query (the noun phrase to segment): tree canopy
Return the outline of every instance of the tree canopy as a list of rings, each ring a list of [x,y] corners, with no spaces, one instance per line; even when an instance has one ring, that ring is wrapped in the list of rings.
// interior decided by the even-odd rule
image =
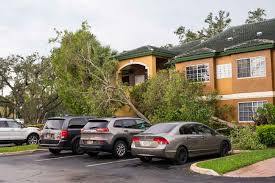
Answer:
[[[265,10],[260,8],[257,8],[257,9],[253,11],[249,11],[248,13],[248,17],[245,22],[246,23],[255,23],[260,22],[266,20],[266,17],[265,19],[266,15]]]
[[[0,83],[2,83],[1,88],[8,88],[11,92],[6,96],[0,96],[0,105],[9,108],[10,112],[5,115],[9,115],[14,112],[27,123],[41,122],[45,115],[60,105],[61,102],[57,94],[54,82],[55,80],[55,76],[53,72],[52,66],[48,58],[41,57],[37,54],[33,54],[26,57],[15,55],[0,59]]]

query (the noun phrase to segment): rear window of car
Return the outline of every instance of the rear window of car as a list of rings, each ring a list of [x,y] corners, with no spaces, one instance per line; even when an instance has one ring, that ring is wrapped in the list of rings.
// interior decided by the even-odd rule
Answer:
[[[65,120],[66,119],[48,119],[45,124],[44,129],[49,129],[58,130],[62,129],[63,124]]]
[[[177,125],[178,124],[161,123],[163,124],[158,124],[151,127],[147,130],[142,133],[145,133],[155,134],[164,133],[168,133],[174,129]]]
[[[109,122],[110,121],[104,120],[89,120],[88,122],[84,127],[85,130],[100,128],[106,128]]]

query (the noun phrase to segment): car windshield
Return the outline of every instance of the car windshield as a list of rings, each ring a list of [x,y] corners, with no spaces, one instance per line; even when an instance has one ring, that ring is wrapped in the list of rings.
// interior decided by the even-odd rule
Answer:
[[[89,120],[88,122],[84,127],[84,129],[88,130],[91,129],[102,128],[106,128],[108,124],[108,121],[106,120]]]
[[[63,119],[48,119],[44,127],[44,129],[49,129],[58,130],[62,129],[63,124],[65,120]]]
[[[160,123],[162,124],[158,124],[151,127],[147,130],[142,133],[157,134],[164,133],[168,133],[172,130],[177,126],[177,124],[167,123]]]

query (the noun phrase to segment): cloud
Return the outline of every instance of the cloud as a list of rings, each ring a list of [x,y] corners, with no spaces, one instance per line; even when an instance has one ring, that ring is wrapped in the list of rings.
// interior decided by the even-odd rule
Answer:
[[[125,0],[118,0],[114,1],[108,0],[49,0],[45,1],[25,0],[14,0],[1,2],[0,13],[0,57],[6,56],[10,54],[19,54],[28,55],[35,51],[39,52],[43,55],[49,54],[51,47],[48,43],[48,39],[54,36],[53,28],[61,29],[76,30],[80,25],[82,21],[87,20],[91,26],[92,32],[96,34],[99,40],[105,44],[110,46],[114,49],[121,51],[135,48],[136,47],[149,44],[159,46],[169,43],[177,44],[177,39],[173,32],[177,26],[182,25],[189,27],[195,30],[203,26],[203,20],[209,12],[216,12],[221,9],[231,12],[231,16],[233,20],[232,24],[239,24],[243,23],[249,10],[259,7],[266,9],[269,17],[275,17],[275,13],[273,4],[273,0],[260,1],[251,3],[251,0],[246,0],[235,2],[214,0],[210,1],[198,0],[175,0],[171,1],[163,0],[137,0],[133,1]]]

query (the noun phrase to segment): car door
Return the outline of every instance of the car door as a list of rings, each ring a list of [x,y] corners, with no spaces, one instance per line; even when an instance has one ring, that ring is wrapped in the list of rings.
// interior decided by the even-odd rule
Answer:
[[[7,121],[0,121],[0,141],[5,141],[10,140],[9,137],[9,130],[8,126]]]
[[[123,132],[127,137],[128,141],[131,142],[132,136],[140,133],[141,131],[141,129],[136,129],[136,123],[135,119],[124,119],[122,120],[123,122]]]
[[[184,124],[179,130],[179,132],[182,137],[181,141],[184,142],[185,139],[186,141],[186,145],[188,149],[189,153],[190,156],[194,156],[202,154],[203,150],[204,137],[197,132],[194,124]]]
[[[204,125],[199,125],[201,124],[197,125],[196,124],[196,128],[199,134],[204,136],[204,141],[203,148],[205,149],[205,153],[209,153],[216,152],[218,147],[219,147],[218,142],[216,139],[215,134],[214,136],[214,131],[206,126]]]
[[[22,128],[22,124],[19,123],[15,121],[7,121],[10,131],[10,136],[12,140],[22,140],[26,139],[26,128]]]

